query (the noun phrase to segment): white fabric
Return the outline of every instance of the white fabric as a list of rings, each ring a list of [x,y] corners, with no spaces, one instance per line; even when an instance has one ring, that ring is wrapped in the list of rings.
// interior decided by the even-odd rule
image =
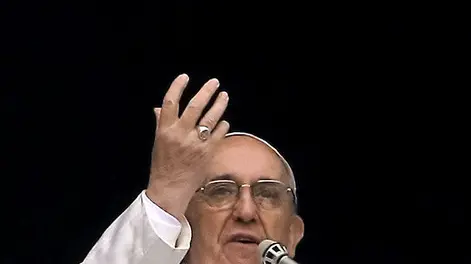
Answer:
[[[151,225],[156,234],[165,242],[171,247],[175,246],[178,236],[181,230],[181,225],[179,221],[173,216],[168,213],[152,202],[144,192],[142,195],[144,207],[147,215],[149,219]]]
[[[85,258],[82,264],[180,264],[189,249],[191,238],[191,227],[185,218],[182,224],[175,218],[168,214],[153,203],[147,198],[144,190],[134,201],[105,231]]]

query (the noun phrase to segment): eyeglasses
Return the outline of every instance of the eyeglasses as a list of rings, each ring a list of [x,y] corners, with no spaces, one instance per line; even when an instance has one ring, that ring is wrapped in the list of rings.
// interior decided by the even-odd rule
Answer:
[[[260,180],[252,184],[246,184],[238,185],[234,180],[215,180],[209,182],[196,191],[202,193],[207,203],[212,207],[224,209],[233,207],[238,199],[240,191],[242,187],[250,187],[252,197],[257,206],[266,210],[272,210],[280,207],[287,202],[292,201],[296,202],[296,198],[293,190],[282,182],[275,180]]]

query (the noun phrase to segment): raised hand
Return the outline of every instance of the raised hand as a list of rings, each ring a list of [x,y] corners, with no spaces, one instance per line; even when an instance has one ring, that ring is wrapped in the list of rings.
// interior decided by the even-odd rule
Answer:
[[[186,74],[182,74],[173,81],[163,100],[162,108],[156,108],[157,127],[152,155],[152,160],[149,183],[146,193],[152,201],[174,216],[180,218],[184,213],[195,191],[205,180],[205,176],[200,170],[208,159],[212,149],[223,138],[229,129],[229,122],[220,120],[228,104],[228,93],[220,92],[214,103],[200,120],[203,111],[219,86],[219,80],[212,79],[205,83],[195,96],[191,100],[179,118],[179,105],[182,94],[187,85],[189,79]],[[200,137],[198,126],[203,126],[209,129],[209,137]]]

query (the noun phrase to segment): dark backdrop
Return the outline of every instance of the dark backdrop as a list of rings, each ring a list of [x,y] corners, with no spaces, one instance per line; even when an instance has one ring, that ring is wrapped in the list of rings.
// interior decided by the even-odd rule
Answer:
[[[443,163],[450,151],[441,151],[443,135],[436,131],[457,124],[444,116],[445,90],[453,88],[449,78],[446,86],[440,86],[445,77],[437,68],[448,68],[439,62],[452,58],[466,62],[461,49],[471,40],[464,16],[454,15],[452,21],[444,17],[445,12],[430,13],[407,6],[331,5],[298,2],[154,1],[113,2],[109,1],[3,1],[0,6],[2,30],[2,111],[7,114],[2,130],[8,132],[2,140],[5,152],[2,194],[7,205],[4,209],[4,263],[79,263],[109,224],[121,213],[146,185],[155,123],[152,108],[158,106],[171,80],[180,73],[187,73],[192,78],[184,102],[209,78],[218,77],[231,98],[226,117],[234,129],[252,132],[275,144],[292,164],[300,186],[300,212],[306,223],[305,238],[299,247],[298,260],[302,263],[426,263],[439,260],[448,263],[469,263],[469,213],[462,170],[458,173]],[[320,143],[328,157],[320,171]],[[460,95],[454,95],[456,113],[461,111]],[[465,73],[464,68],[458,68],[454,75]]]

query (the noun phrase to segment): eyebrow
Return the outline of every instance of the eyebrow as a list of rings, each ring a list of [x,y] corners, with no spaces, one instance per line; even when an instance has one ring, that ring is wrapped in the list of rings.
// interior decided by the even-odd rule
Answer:
[[[222,174],[215,177],[209,179],[208,182],[210,181],[219,180],[234,180],[232,181],[238,182],[235,175],[234,174],[226,173],[227,174]],[[257,179],[257,181],[260,180],[274,180],[271,178],[262,176]]]
[[[235,182],[235,176],[232,174],[223,174],[219,175],[215,177],[209,179],[208,181],[221,180],[234,180]]]

